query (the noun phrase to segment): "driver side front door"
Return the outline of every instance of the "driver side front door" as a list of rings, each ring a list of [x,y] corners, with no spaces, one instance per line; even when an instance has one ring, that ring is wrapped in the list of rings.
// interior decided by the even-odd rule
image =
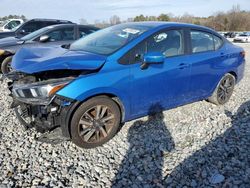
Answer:
[[[131,114],[134,118],[138,117],[166,109],[186,103],[188,101],[189,85],[190,71],[191,67],[185,54],[185,47],[184,31],[180,29],[176,30],[169,30],[160,32],[153,35],[135,47],[129,54],[131,66],[131,92]],[[141,65],[143,61],[143,55],[150,52],[161,52],[165,57],[163,64],[149,64],[148,69],[141,69]]]

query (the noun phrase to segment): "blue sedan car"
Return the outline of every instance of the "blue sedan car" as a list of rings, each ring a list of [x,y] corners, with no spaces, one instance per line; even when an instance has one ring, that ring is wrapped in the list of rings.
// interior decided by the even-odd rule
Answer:
[[[245,53],[243,49],[234,45],[213,30],[200,26],[188,24],[164,22],[136,22],[117,25],[101,30],[75,42],[69,47],[21,49],[13,58],[12,67],[14,71],[6,75],[13,81],[9,84],[13,99],[12,107],[15,111],[18,118],[26,128],[34,127],[39,131],[45,133],[41,140],[55,142],[60,138],[65,138],[84,148],[91,148],[99,146],[111,139],[117,132],[122,123],[153,113],[205,99],[217,105],[223,105],[228,101],[232,94],[235,86],[243,77],[245,62]]]

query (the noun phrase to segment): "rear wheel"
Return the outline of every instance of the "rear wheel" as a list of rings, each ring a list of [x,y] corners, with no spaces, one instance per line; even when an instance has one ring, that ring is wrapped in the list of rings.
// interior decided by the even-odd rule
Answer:
[[[217,105],[222,105],[229,101],[229,100],[232,95],[235,85],[235,77],[231,74],[226,74],[220,81],[214,92],[212,96],[208,98],[209,101]]]
[[[111,99],[107,97],[95,97],[83,103],[76,111],[73,116],[71,123],[71,134],[73,142],[80,147],[85,148],[93,148],[101,145],[107,142],[116,134],[118,130],[120,125],[121,117],[120,110],[117,104]]]
[[[2,61],[1,70],[3,72],[1,73],[6,74],[12,71],[11,65],[12,59],[13,56],[8,56],[10,57],[5,58],[3,62]]]

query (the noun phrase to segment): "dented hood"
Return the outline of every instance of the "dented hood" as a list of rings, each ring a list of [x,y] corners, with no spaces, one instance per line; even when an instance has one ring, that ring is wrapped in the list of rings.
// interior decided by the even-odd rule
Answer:
[[[95,70],[101,67],[105,63],[106,57],[101,55],[91,53],[82,51],[73,51],[59,47],[44,47],[42,48],[23,48],[18,51],[15,55],[12,60],[12,68],[17,71],[31,74],[45,71],[54,70]]]

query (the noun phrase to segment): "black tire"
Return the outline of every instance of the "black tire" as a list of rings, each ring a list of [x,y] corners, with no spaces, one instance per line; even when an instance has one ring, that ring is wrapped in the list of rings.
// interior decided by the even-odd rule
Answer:
[[[115,101],[110,98],[102,96],[98,96],[100,97],[95,97],[90,99],[82,104],[78,108],[75,112],[72,118],[70,128],[72,138],[72,142],[78,146],[84,148],[92,148],[100,146],[109,141],[118,131],[120,126],[121,120],[121,113],[119,108]]]
[[[3,60],[3,61],[1,65],[1,70],[3,74],[7,74],[7,73],[11,72],[11,67],[10,67],[12,59],[13,56],[9,56],[7,57]]]
[[[229,101],[229,100],[232,95],[235,85],[235,78],[232,74],[226,73],[228,74],[225,74],[218,84],[211,97],[208,98],[208,100],[212,103],[216,104],[217,105],[222,105]]]

